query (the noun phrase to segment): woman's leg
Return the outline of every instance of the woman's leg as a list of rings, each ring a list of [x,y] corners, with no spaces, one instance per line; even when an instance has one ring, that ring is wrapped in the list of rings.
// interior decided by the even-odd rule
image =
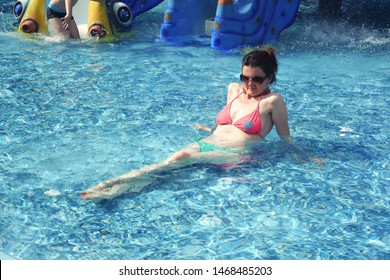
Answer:
[[[166,171],[180,167],[185,166],[193,154],[198,152],[193,147],[189,147],[173,154],[173,155],[163,162],[143,167],[138,170],[134,170],[115,178],[103,182],[87,190],[81,192],[81,197],[86,200],[95,199],[110,199],[129,192],[138,192],[144,187],[151,184],[156,177],[154,176],[156,172]]]
[[[76,23],[74,19],[73,19],[69,22],[69,26],[68,30],[70,33],[71,38],[74,39],[80,39],[80,36],[78,28]]]
[[[110,199],[129,192],[139,192],[144,187],[154,182],[157,177],[157,173],[164,171],[168,171],[197,163],[210,163],[214,164],[235,163],[240,161],[241,157],[227,153],[219,152],[207,152],[203,153],[199,152],[199,145],[196,143],[177,152],[163,162],[143,167],[138,170],[134,170],[115,178],[103,182],[87,190],[81,192],[81,197],[86,200],[99,199]]]
[[[48,21],[50,27],[57,35],[62,40],[69,40],[71,37],[71,33],[63,27],[62,22],[63,21],[59,18],[50,18]]]

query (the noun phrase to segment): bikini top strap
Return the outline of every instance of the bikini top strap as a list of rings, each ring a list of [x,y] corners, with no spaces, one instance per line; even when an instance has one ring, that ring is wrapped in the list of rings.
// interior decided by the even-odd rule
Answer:
[[[244,93],[243,91],[241,92],[234,97],[229,103],[230,104],[232,104],[233,101],[237,99],[240,95]]]
[[[270,94],[268,93],[272,93],[270,92],[272,91],[267,88],[264,92],[266,92],[266,94],[264,94],[260,95],[258,102],[258,107],[259,109],[259,104],[261,100],[262,100],[264,96]]]
[[[242,95],[243,93],[244,95],[244,91],[242,91],[233,99],[235,99]]]

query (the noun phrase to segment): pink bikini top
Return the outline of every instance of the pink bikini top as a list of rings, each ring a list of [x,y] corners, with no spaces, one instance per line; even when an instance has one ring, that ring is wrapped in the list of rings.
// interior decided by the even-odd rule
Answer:
[[[270,93],[270,89],[265,89],[267,90],[261,94],[263,95],[259,98],[257,108],[251,113],[239,119],[233,123],[230,114],[230,112],[233,101],[237,99],[242,93],[236,96],[231,102],[226,105],[216,117],[216,121],[218,125],[233,125],[241,130],[246,133],[258,135],[262,138],[264,138],[260,133],[262,127],[259,112],[259,104],[262,98],[262,96]]]

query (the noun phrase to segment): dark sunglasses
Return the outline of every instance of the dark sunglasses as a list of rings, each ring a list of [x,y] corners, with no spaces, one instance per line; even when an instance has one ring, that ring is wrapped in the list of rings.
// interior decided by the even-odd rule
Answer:
[[[240,79],[243,83],[248,84],[250,80],[251,81],[257,83],[258,83],[262,84],[267,78],[267,76],[263,77],[259,76],[256,76],[252,78],[250,78],[242,74],[240,75]]]

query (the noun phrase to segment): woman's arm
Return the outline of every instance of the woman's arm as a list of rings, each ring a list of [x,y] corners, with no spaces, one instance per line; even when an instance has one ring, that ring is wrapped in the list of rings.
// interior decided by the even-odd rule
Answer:
[[[274,124],[276,128],[278,134],[280,138],[284,140],[287,144],[288,142],[288,138],[290,138],[290,131],[288,123],[288,118],[287,109],[285,103],[283,99],[279,94],[275,94],[275,97],[271,105],[271,115],[272,121]]]
[[[191,124],[191,126],[200,131],[214,133],[212,132],[216,129],[217,125],[218,124],[214,124],[211,128],[206,125],[202,124],[198,124],[199,123],[195,124]]]
[[[313,157],[311,154],[305,151],[297,145],[295,143],[293,139],[290,135],[290,131],[288,123],[288,118],[287,109],[285,103],[283,99],[279,94],[273,102],[272,111],[271,116],[276,128],[278,134],[281,139],[288,145],[293,147],[300,154],[314,162],[320,163],[324,163],[325,160],[318,158]]]
[[[66,16],[62,18],[63,22],[63,27],[66,29],[68,29],[70,20],[72,19],[72,13],[73,1],[71,0],[65,0]]]

